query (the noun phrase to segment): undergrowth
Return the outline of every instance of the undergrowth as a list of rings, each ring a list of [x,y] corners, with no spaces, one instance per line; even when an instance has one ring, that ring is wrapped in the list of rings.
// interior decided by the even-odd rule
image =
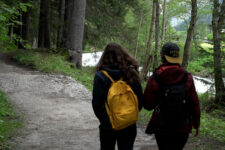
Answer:
[[[13,112],[11,104],[8,101],[5,95],[1,90],[0,92],[0,149],[2,150],[11,149],[10,143],[8,143],[9,138],[10,139],[18,133],[18,128],[22,127],[22,122],[20,118]]]

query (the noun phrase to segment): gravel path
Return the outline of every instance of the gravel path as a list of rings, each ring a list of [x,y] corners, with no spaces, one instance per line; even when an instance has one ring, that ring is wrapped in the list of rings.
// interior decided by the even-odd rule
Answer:
[[[82,85],[70,77],[62,75],[48,74],[19,67],[13,64],[5,63],[4,58],[0,55],[0,89],[4,91],[15,106],[15,111],[24,116],[25,126],[21,131],[21,136],[15,137],[12,141],[13,149],[18,150],[94,150],[99,150],[99,138],[98,127],[99,123],[94,114],[91,105],[91,92],[89,91]],[[156,150],[156,143],[152,136],[146,136],[144,133],[144,129],[138,127],[138,135],[135,144],[135,150]]]

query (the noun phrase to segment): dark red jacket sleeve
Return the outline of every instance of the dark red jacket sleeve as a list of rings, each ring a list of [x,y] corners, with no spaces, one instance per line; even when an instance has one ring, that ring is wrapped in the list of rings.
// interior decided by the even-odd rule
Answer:
[[[189,74],[188,77],[187,85],[186,86],[187,94],[191,101],[192,109],[191,111],[192,115],[193,122],[193,126],[195,129],[199,128],[200,124],[200,106],[198,97],[195,87],[193,78],[191,74]]]
[[[148,110],[151,110],[155,108],[158,103],[157,98],[158,100],[157,95],[158,97],[158,92],[157,87],[158,89],[158,84],[156,82],[153,78],[152,76],[151,76],[148,81],[147,85],[144,92],[144,100],[143,107]]]

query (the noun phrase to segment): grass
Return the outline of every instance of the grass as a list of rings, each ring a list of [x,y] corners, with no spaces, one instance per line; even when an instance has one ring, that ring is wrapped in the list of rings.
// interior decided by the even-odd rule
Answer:
[[[20,50],[18,51],[14,51],[13,53],[9,53],[10,56],[16,61],[21,64],[40,71],[50,73],[59,73],[64,74],[70,76],[79,82],[84,85],[90,90],[92,90],[93,77],[94,77],[93,71],[93,67],[83,67],[82,70],[78,69],[76,69],[75,65],[66,61],[67,57],[68,56],[61,56],[63,55],[49,53],[37,51],[26,50]]]
[[[8,101],[5,95],[1,90],[0,92],[0,149],[2,150],[11,149],[11,147],[8,141],[10,139],[18,133],[18,128],[22,127],[22,122],[18,116],[13,112],[12,107],[12,106]]]

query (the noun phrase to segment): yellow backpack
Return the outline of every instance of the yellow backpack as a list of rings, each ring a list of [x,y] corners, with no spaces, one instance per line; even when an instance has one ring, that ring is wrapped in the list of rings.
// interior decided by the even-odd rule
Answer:
[[[107,99],[106,103],[105,101],[105,106],[111,123],[112,127],[114,130],[118,130],[123,129],[135,123],[138,119],[138,113],[139,113],[137,96],[136,96],[131,88],[126,82],[121,79],[117,81],[114,81],[106,71],[102,71],[111,81],[112,82],[108,92]]]

